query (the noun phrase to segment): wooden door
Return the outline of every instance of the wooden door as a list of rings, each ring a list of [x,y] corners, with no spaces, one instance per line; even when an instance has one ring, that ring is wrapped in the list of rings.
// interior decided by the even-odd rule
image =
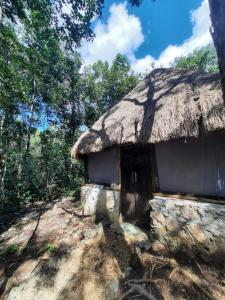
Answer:
[[[145,217],[148,204],[148,200],[151,198],[152,188],[151,168],[150,149],[152,145],[136,145],[132,146],[121,148],[121,209],[124,221],[134,222],[139,221]]]

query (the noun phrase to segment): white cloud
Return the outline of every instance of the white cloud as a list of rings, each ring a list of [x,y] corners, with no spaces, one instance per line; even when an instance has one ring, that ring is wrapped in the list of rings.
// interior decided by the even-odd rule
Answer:
[[[100,59],[104,61],[105,60],[111,63],[117,53],[120,53],[127,56],[135,72],[141,72],[148,73],[153,67],[153,65],[157,67],[169,67],[176,57],[188,55],[196,49],[205,46],[211,42],[211,36],[209,31],[210,23],[208,0],[203,0],[201,4],[197,9],[190,12],[190,17],[193,24],[192,36],[180,45],[169,45],[160,55],[158,59],[156,59],[150,55],[144,57],[139,59],[135,58],[135,52],[144,41],[140,19],[133,15],[129,15],[126,7],[126,3],[114,4],[110,7],[110,15],[106,24],[101,21],[95,21],[94,31],[96,36],[92,42],[84,42],[84,43],[80,50],[81,55],[85,64],[91,64]]]
[[[148,73],[152,70],[154,66],[156,61],[155,61],[154,57],[150,56],[151,55],[146,55],[144,58],[138,59],[133,60],[133,62],[131,62],[132,69],[136,72],[134,73]]]
[[[127,56],[129,60],[134,60],[134,51],[144,42],[144,37],[142,31],[141,24],[139,19],[133,15],[129,15],[126,6],[126,2],[118,5],[114,4],[110,7],[110,15],[107,24],[105,24],[101,21],[97,21],[94,28],[94,32],[96,36],[93,42],[84,42],[83,46],[81,47],[80,52],[85,64],[91,64],[95,62],[99,59],[108,61],[110,64],[117,54],[120,53]]]
[[[191,12],[191,19],[193,23],[193,31],[192,36],[181,45],[179,46],[172,45],[167,48],[160,56],[158,62],[164,66],[169,66],[171,62],[173,62],[176,57],[188,55],[196,49],[208,45],[212,41],[211,36],[209,30],[210,24],[209,9],[207,0],[204,0],[200,6],[200,7],[195,10]]]
[[[209,9],[207,0],[203,0],[200,6],[195,10],[191,11],[191,20],[193,24],[192,36],[188,39],[181,45],[169,45],[161,54],[158,59],[153,59],[155,63],[155,66],[161,67],[169,67],[176,57],[185,56],[191,53],[196,49],[200,48],[207,45],[212,41],[211,36],[209,31],[210,23]],[[152,58],[150,59],[148,55],[141,59],[136,60],[131,64],[135,72],[140,72],[141,68],[144,72],[146,69],[150,69],[150,65],[152,64]]]

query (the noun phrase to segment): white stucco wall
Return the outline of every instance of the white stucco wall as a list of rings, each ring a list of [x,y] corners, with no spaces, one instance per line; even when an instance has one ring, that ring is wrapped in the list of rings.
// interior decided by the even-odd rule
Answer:
[[[225,132],[219,132],[210,135],[210,136],[199,139],[187,139],[177,140],[156,144],[156,155],[157,159],[160,190],[168,192],[175,192],[192,193],[206,195],[225,196]]]
[[[114,184],[119,184],[120,182],[120,170],[119,149],[117,148],[111,148],[101,152],[95,153],[91,153],[88,157],[88,172],[89,180],[94,183],[109,184],[116,183]]]

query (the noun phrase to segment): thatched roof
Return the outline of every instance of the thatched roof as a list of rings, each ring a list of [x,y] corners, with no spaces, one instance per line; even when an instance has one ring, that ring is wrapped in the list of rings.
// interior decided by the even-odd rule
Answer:
[[[77,159],[80,154],[87,154],[91,152],[98,152],[111,146],[132,143],[156,143],[172,139],[188,137],[197,137],[202,133],[217,130],[225,129],[225,108],[223,102],[220,84],[219,74],[210,74],[197,71],[191,71],[176,69],[157,69],[153,71],[142,81],[126,96],[106,113],[98,119],[91,129],[83,133],[75,144],[72,150],[72,156]]]

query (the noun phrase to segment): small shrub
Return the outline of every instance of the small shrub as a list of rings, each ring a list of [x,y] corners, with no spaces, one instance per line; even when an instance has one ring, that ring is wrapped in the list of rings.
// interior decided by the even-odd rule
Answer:
[[[19,246],[16,244],[12,244],[8,246],[5,252],[5,254],[15,254],[19,252]]]
[[[53,253],[56,249],[56,248],[53,244],[49,243],[46,243],[44,247],[44,251],[49,253]]]

